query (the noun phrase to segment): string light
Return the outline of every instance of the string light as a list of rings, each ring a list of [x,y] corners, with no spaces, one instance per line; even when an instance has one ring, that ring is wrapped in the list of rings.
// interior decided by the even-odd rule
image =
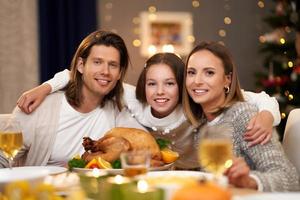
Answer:
[[[195,42],[195,37],[193,35],[189,35],[188,37],[187,35],[187,41],[191,43]]]
[[[229,17],[225,17],[224,19],[224,23],[228,25],[229,24],[231,24],[231,18]]]
[[[224,29],[220,29],[219,32],[219,36],[224,37],[226,36],[226,31]]]
[[[263,1],[260,0],[260,2],[259,0],[257,4],[259,8],[264,8],[264,6],[265,6]]]
[[[111,2],[109,2],[105,4],[105,8],[108,9],[112,9],[113,5]]]
[[[285,42],[286,42],[284,38],[280,38],[280,42],[281,44],[285,44]]]
[[[285,119],[286,117],[286,113],[281,113],[281,119]]]
[[[133,45],[133,46],[137,47],[141,46],[141,41],[139,39],[135,39],[135,41],[134,39],[132,43]]]
[[[200,4],[198,0],[194,0],[192,1],[192,5],[194,8],[198,8],[200,5]]]
[[[294,99],[292,98],[294,98],[292,94],[290,94],[288,96],[288,100],[290,101]]]
[[[291,61],[288,62],[288,67],[292,68],[293,66],[293,62]]]
[[[261,36],[260,35],[259,40],[261,43],[265,43],[266,41],[266,40],[265,36]]]
[[[152,13],[156,12],[156,10],[157,10],[155,6],[150,6],[148,9],[149,12]]]

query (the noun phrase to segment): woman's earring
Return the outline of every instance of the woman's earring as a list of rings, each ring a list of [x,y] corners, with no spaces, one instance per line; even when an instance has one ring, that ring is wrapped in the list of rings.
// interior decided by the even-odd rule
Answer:
[[[225,92],[225,94],[227,94],[231,91],[230,90],[229,86],[225,86],[224,88]]]

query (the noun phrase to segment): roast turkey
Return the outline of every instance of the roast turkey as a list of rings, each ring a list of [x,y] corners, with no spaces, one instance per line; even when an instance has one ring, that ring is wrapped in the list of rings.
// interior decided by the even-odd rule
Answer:
[[[104,137],[103,137],[98,140],[93,140],[86,136],[83,140],[83,145],[86,152],[81,156],[87,163],[94,158],[99,156],[108,162],[112,162],[120,158],[120,155],[122,152],[139,150],[147,150],[150,152],[152,160],[151,163],[152,166],[159,166],[163,164],[161,155],[159,147],[156,142],[153,136],[149,133],[145,131],[140,129],[130,128],[117,127],[112,129],[106,133]]]

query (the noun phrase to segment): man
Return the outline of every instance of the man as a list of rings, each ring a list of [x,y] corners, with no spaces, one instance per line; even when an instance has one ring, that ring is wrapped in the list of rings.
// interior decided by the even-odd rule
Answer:
[[[122,126],[142,128],[126,111],[122,110],[122,104],[121,99],[123,91],[122,83],[128,66],[129,58],[126,46],[122,38],[116,34],[110,32],[100,31],[96,31],[87,36],[80,44],[71,62],[71,80],[63,92],[57,92],[49,95],[41,105],[32,114],[28,115],[24,113],[18,108],[14,109],[14,115],[21,123],[23,133],[24,145],[16,157],[15,165],[53,165],[64,166],[68,160],[72,158],[75,154],[82,154],[84,151],[82,145],[82,138],[86,136],[97,139],[103,136],[105,132],[116,126]],[[7,167],[7,163],[3,157],[0,157],[0,165]]]

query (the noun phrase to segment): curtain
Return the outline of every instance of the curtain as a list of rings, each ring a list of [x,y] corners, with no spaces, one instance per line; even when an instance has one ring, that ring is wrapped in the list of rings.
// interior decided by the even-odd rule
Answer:
[[[40,0],[38,5],[39,11],[39,37],[40,67],[40,81],[43,82],[52,77],[55,73],[64,69],[69,68],[72,58],[76,50],[82,39],[90,33],[96,30],[97,26],[96,7],[96,0]]]

